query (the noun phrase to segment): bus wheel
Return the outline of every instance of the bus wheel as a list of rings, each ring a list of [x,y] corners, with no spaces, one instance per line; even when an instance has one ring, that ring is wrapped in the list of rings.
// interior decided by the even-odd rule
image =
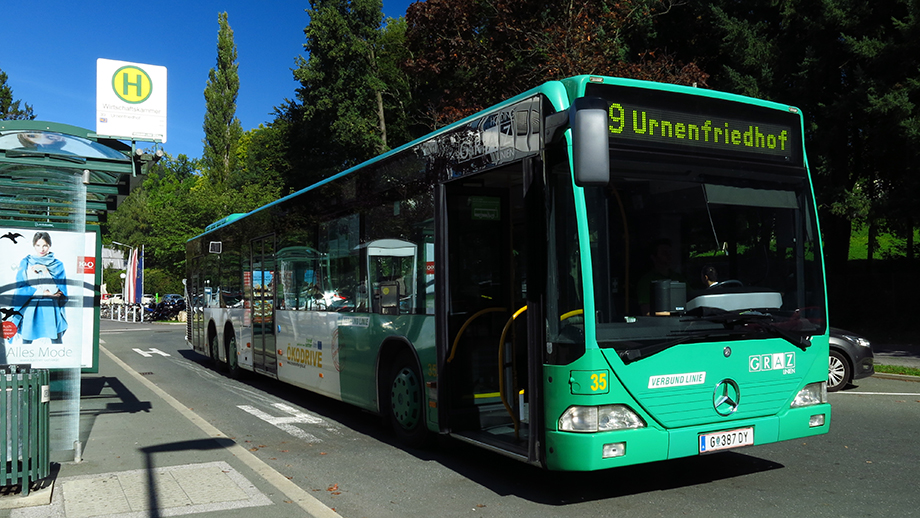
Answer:
[[[427,438],[423,401],[424,393],[421,377],[411,355],[406,352],[402,352],[391,366],[389,378],[390,382],[387,388],[388,398],[388,410],[391,424],[399,440],[409,446],[419,447],[423,445]]]
[[[223,368],[219,359],[219,348],[218,337],[216,333],[215,333],[210,336],[209,343],[209,354],[211,363],[214,368],[219,371]]]
[[[227,347],[227,363],[229,376],[233,379],[241,379],[243,372],[239,365],[239,360],[237,348],[237,344],[234,333],[230,331]]]

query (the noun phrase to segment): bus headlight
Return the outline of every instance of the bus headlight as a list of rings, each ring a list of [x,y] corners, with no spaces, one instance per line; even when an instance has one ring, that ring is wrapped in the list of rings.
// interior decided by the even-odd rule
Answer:
[[[646,424],[643,419],[628,407],[624,405],[604,405],[602,406],[573,406],[568,408],[559,419],[559,430],[563,431],[588,433],[628,429],[643,428]]]
[[[792,408],[805,407],[825,403],[827,403],[827,395],[826,382],[819,382],[806,385],[796,396],[790,406]]]

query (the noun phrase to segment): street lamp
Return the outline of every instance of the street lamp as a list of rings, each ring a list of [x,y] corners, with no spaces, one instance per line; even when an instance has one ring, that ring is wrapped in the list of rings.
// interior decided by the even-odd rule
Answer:
[[[115,241],[112,241],[111,244],[114,245],[124,247],[128,249],[129,250],[129,254],[132,248],[130,245]]]

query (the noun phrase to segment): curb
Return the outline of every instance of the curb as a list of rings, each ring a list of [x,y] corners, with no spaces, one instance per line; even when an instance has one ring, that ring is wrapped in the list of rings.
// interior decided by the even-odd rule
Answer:
[[[907,375],[887,373],[881,373],[875,372],[872,377],[884,379],[904,381],[913,382],[920,382],[920,377]]]

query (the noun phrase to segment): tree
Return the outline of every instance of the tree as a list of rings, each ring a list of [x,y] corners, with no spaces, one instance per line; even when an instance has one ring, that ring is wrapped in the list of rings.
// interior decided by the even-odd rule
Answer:
[[[185,241],[202,232],[205,226],[213,221],[214,202],[208,202],[213,196],[211,187],[202,187],[207,181],[196,173],[198,163],[181,154],[175,159],[168,155],[150,170],[141,187],[134,190],[110,217],[106,227],[106,233],[109,238],[136,247],[145,246],[145,270],[161,270],[176,279],[184,277]]]
[[[235,194],[232,204],[233,212],[247,212],[278,199],[283,191],[283,175],[291,170],[288,160],[288,151],[284,127],[280,124],[261,125],[257,128],[244,132],[237,147],[237,162],[239,167],[230,180],[227,192]]]
[[[32,108],[29,104],[21,102],[21,100],[13,100],[13,94],[12,89],[7,83],[8,75],[0,69],[0,120],[35,120]]]
[[[368,159],[389,149],[392,134],[404,139],[407,135],[400,115],[408,83],[396,63],[406,51],[402,41],[404,24],[391,20],[382,28],[381,0],[315,0],[309,9],[310,23],[305,29],[307,58],[299,57],[293,77],[300,82],[295,101],[289,101],[279,109],[277,122],[286,121],[292,131],[290,141],[293,167],[301,175],[288,181],[290,188],[299,188]]]
[[[715,0],[688,5],[680,20],[671,19],[660,34],[685,59],[696,60],[712,73],[711,83],[717,88],[799,106],[805,115],[806,145],[821,214],[828,277],[845,279],[852,221],[863,218],[870,224],[870,248],[881,212],[897,208],[900,222],[911,222],[901,231],[911,236],[918,213],[913,197],[917,187],[918,149],[920,142],[920,41],[919,37],[920,2],[916,0],[896,0],[888,2],[859,2],[852,0],[828,0],[823,2],[762,0],[754,1]],[[828,288],[832,293],[846,283],[832,283]]]
[[[239,84],[237,53],[232,30],[228,22],[228,16],[225,11],[219,15],[219,25],[216,68],[210,70],[207,85],[204,91],[206,102],[206,111],[203,125],[205,134],[202,162],[205,174],[209,181],[220,189],[225,188],[236,165],[236,147],[242,135],[242,127],[235,115]]]
[[[394,148],[416,138],[410,133],[408,111],[412,101],[411,81],[402,66],[410,57],[406,42],[407,23],[404,17],[396,19],[388,18],[380,31],[379,47],[376,53],[376,71],[384,87],[381,91],[386,129],[386,137],[383,143],[385,148]]]
[[[412,55],[406,66],[416,84],[416,116],[432,130],[546,81],[582,74],[605,74],[692,84],[705,84],[706,75],[694,66],[678,63],[665,52],[649,52],[644,43],[656,17],[670,10],[672,2],[665,0],[575,0],[563,2],[540,0],[429,0],[410,5],[407,15],[407,45]]]

